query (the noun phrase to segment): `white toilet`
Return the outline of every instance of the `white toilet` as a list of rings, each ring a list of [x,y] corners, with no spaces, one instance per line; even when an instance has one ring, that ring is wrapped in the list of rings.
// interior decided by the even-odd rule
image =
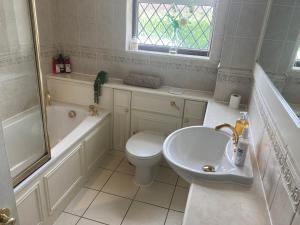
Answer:
[[[132,164],[136,166],[136,176],[135,174],[136,183],[140,185],[147,185],[151,184],[154,178],[157,166],[159,163],[162,157],[163,143],[166,137],[161,134],[149,131],[144,131],[138,133],[134,135],[127,141],[126,148],[126,154],[127,158]]]

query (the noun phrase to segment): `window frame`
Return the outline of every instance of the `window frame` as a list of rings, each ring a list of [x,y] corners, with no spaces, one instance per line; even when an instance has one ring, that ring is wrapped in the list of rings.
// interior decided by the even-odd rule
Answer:
[[[212,22],[213,26],[212,37],[211,35],[209,51],[191,49],[187,48],[178,48],[177,53],[177,54],[181,55],[194,56],[200,56],[209,58],[210,57],[213,44],[215,29],[216,23],[217,5],[217,1],[213,0],[200,0],[200,1],[205,2],[214,2],[214,4],[212,4],[213,10]],[[138,6],[139,0],[132,0],[132,38],[138,36]],[[143,51],[162,53],[169,53],[169,51],[170,47],[164,46],[151,45],[143,44],[139,44],[138,46],[138,50]],[[147,0],[152,3],[158,2],[156,3],[167,3],[172,1],[166,0]],[[186,1],[182,0],[173,0],[173,2],[183,3]],[[144,0],[143,2],[147,2],[148,1]],[[198,1],[199,3],[199,0],[195,0],[193,1]]]
[[[300,44],[298,48],[296,48],[295,58],[294,59],[293,66],[296,70],[300,70],[300,58],[298,59],[297,57],[298,53],[300,50]]]

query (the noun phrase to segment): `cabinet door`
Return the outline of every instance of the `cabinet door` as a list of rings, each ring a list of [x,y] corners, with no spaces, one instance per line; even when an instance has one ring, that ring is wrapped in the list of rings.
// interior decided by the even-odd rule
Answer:
[[[175,117],[163,115],[161,114],[144,112],[136,110],[132,110],[131,127],[132,134],[133,134],[138,132],[147,130],[160,132],[167,136],[168,135],[172,132],[181,127],[181,119]]]
[[[194,126],[199,125],[203,125],[204,118],[207,104],[206,102],[196,101],[189,100],[185,100],[185,105],[183,121],[182,127]]]
[[[113,141],[114,149],[117,150],[125,150],[125,146],[128,139],[130,135],[130,110],[131,92],[129,91],[118,90],[114,90],[114,116],[113,137]]]
[[[184,100],[181,98],[166,96],[164,96],[156,94],[151,94],[145,93],[133,92],[132,99],[132,109],[142,111],[164,114],[171,116],[178,117],[182,117],[183,114]]]

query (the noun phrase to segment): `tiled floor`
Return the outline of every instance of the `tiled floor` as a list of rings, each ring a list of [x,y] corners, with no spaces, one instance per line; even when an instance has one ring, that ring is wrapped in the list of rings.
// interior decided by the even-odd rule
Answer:
[[[151,186],[147,187],[140,187],[134,183],[134,178],[135,168],[128,164],[123,152],[117,151],[113,151],[103,156],[98,169],[94,172],[85,186],[67,207],[54,225],[122,225],[181,225],[187,197],[189,186],[185,181],[178,177],[176,173],[164,163],[161,164],[155,180]]]

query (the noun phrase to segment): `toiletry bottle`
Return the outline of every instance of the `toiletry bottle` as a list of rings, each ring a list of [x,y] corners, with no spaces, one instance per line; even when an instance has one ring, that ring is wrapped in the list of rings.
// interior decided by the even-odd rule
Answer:
[[[236,123],[235,128],[239,136],[243,133],[244,128],[249,127],[248,116],[247,112],[240,112],[240,119],[236,121]]]
[[[54,58],[53,56],[53,61],[52,70],[53,74],[59,74],[60,72],[60,66],[59,61],[57,56],[55,56]]]
[[[65,56],[64,60],[65,72],[67,73],[71,73],[72,72],[71,68],[71,64],[70,57],[69,56]]]
[[[240,167],[244,166],[244,164],[248,150],[249,144],[248,138],[249,134],[249,129],[250,128],[246,127],[243,129],[243,133],[239,140],[236,154],[235,159],[235,165]]]
[[[64,73],[65,72],[64,59],[63,55],[61,54],[60,53],[58,58],[60,69],[60,73]]]

